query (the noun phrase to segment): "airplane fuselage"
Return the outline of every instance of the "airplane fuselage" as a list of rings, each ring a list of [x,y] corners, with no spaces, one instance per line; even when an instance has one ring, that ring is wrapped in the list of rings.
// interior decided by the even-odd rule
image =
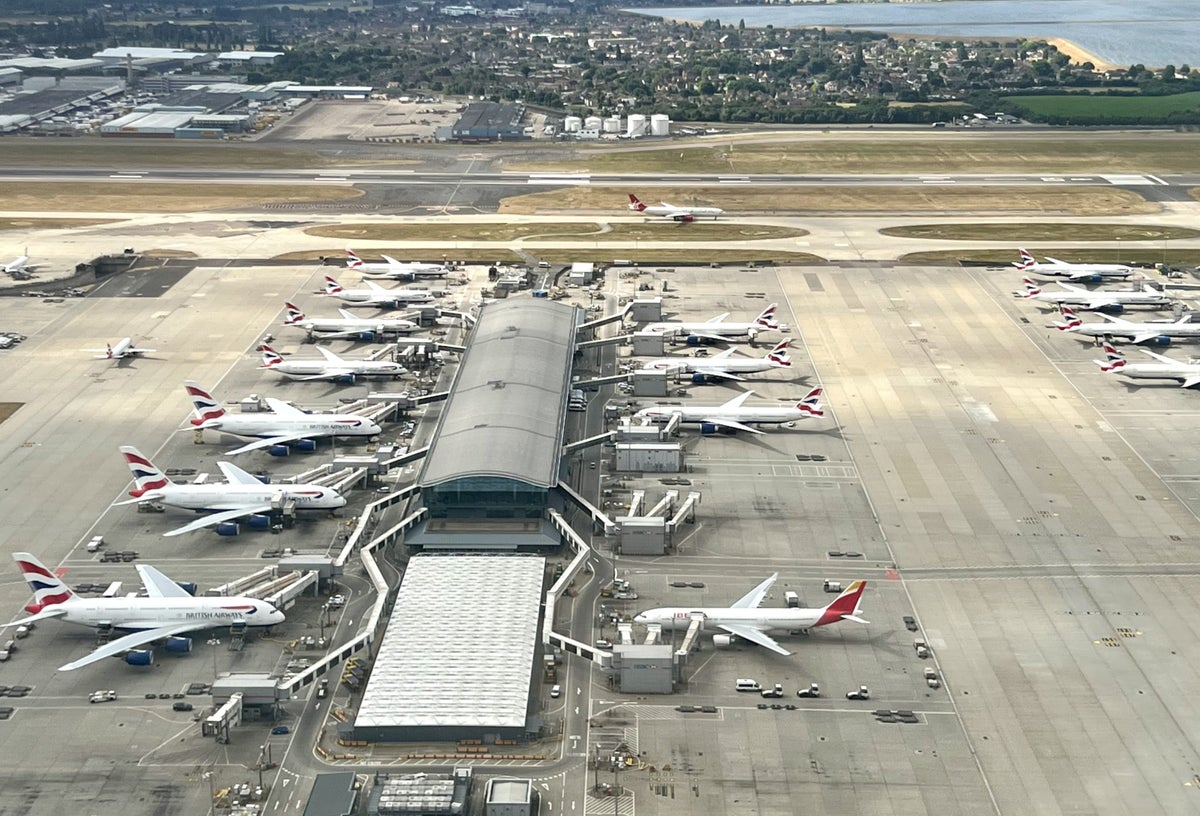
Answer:
[[[369,289],[345,289],[330,294],[348,304],[357,305],[367,305],[390,306],[399,304],[420,303],[426,303],[434,300],[433,294],[427,290],[413,290],[399,289],[386,292],[380,292]]]
[[[1044,291],[1029,297],[1035,300],[1052,304],[1063,303],[1074,306],[1092,307],[1092,304],[1099,304],[1096,308],[1119,305],[1123,306],[1140,305],[1169,306],[1172,300],[1163,293],[1151,291],[1105,292]]]
[[[1139,271],[1127,266],[1116,264],[1035,264],[1029,271],[1044,275],[1058,277],[1089,276],[1127,278]]]
[[[656,205],[648,205],[639,212],[643,214],[664,217],[683,217],[690,216],[694,218],[706,217],[716,219],[724,213],[723,209],[706,207],[680,207]]]
[[[1158,380],[1162,379],[1184,381],[1194,377],[1200,377],[1200,365],[1194,365],[1180,364],[1176,366],[1164,363],[1127,363],[1119,368],[1114,369],[1111,373],[1125,376],[1134,379]]]
[[[661,371],[719,375],[725,373],[737,374],[762,372],[781,367],[768,360],[760,358],[725,358],[718,360],[706,360],[702,358],[680,358],[660,358],[648,361],[640,368],[644,370],[661,370]]]
[[[368,437],[377,435],[382,431],[374,421],[359,416],[344,414],[309,414],[302,418],[289,418],[267,413],[263,414],[226,414],[220,418],[206,422],[198,427],[244,437],[266,438],[301,432],[313,436],[359,436]]]
[[[132,630],[153,629],[180,624],[211,621],[211,627],[227,626],[233,623],[244,623],[251,626],[268,626],[283,622],[284,616],[268,603],[255,599],[242,597],[148,598],[117,598],[72,599],[57,606],[67,612],[58,619],[73,624],[94,627],[108,625],[118,629]]]
[[[445,267],[430,265],[419,265],[392,267],[392,266],[372,264],[368,266],[360,267],[360,270],[366,277],[402,280],[429,279],[442,278],[447,276],[448,272]]]
[[[704,631],[721,631],[721,625],[747,626],[763,631],[789,631],[805,629],[815,626],[825,611],[820,609],[773,609],[691,608],[678,607],[652,609],[637,615],[634,621],[644,624],[660,624],[665,630],[687,630],[694,614],[704,615]]]
[[[278,497],[282,496],[294,501],[298,509],[311,510],[335,509],[346,505],[346,499],[329,488],[311,484],[291,485],[287,484],[261,485],[219,483],[215,484],[172,484],[160,488],[149,490],[137,498],[146,501],[153,501],[182,509],[202,511],[221,511],[269,505]]]
[[[1069,331],[1092,337],[1112,336],[1129,339],[1148,335],[1150,339],[1162,337],[1184,339],[1200,338],[1200,323],[1194,324],[1164,323],[1160,324],[1147,322],[1139,323],[1124,322],[1120,323],[1085,323]]]
[[[388,361],[345,361],[345,365],[338,365],[318,360],[307,361],[287,360],[267,367],[271,370],[290,376],[312,376],[327,375],[331,377],[341,376],[341,374],[328,373],[335,371],[344,372],[358,376],[396,376],[404,373],[405,369],[400,364]]]
[[[720,336],[725,337],[747,337],[770,329],[756,323],[728,323],[724,322],[708,323],[667,322],[650,323],[639,331],[669,336],[690,335],[694,333]]]
[[[411,321],[400,319],[383,319],[373,320],[366,318],[359,319],[349,318],[305,318],[304,320],[287,324],[298,327],[313,333],[335,333],[359,331],[364,332],[389,333],[404,333],[414,331],[418,328],[417,324]]]
[[[789,407],[743,407],[731,410],[724,409],[720,406],[684,406],[657,406],[640,410],[636,416],[668,421],[673,415],[679,415],[682,422],[689,423],[700,423],[713,419],[723,419],[745,424],[780,424],[800,420],[805,417],[800,411]]]

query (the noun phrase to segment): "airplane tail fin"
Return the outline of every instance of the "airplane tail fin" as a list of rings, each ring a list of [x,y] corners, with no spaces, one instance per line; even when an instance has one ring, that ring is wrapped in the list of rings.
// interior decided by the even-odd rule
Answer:
[[[1060,313],[1064,322],[1056,322],[1054,325],[1061,331],[1070,331],[1084,324],[1074,311],[1069,306],[1059,303]]]
[[[346,249],[347,259],[347,267],[353,269],[359,269],[364,265],[361,259],[354,251],[349,248]]]
[[[1030,278],[1027,277],[1023,279],[1024,291],[1021,297],[1029,298],[1041,293],[1041,288]]]
[[[13,557],[34,595],[34,603],[27,606],[26,610],[35,615],[47,606],[59,604],[77,597],[67,584],[56,574],[50,570],[33,555],[25,552],[14,552]]]
[[[284,322],[285,325],[292,325],[305,319],[305,313],[291,302],[285,302],[286,312],[286,318]]]
[[[195,417],[191,419],[192,426],[201,427],[206,423],[224,416],[226,412],[214,398],[194,381],[188,381],[184,382],[185,390],[193,405]]]
[[[628,209],[632,211],[642,212],[646,209],[646,205],[642,202],[633,194],[628,194],[629,202]]]
[[[822,614],[814,626],[828,625],[843,620],[849,620],[865,624],[869,622],[858,617],[859,609],[859,601],[864,590],[867,582],[863,580],[856,580],[849,585],[835,600],[823,609]]]
[[[283,357],[276,351],[268,345],[265,344],[261,346],[262,356],[262,364],[259,368],[270,368],[283,362]]]
[[[1127,364],[1125,357],[1109,342],[1103,343],[1103,349],[1105,353],[1106,360],[1093,360],[1093,362],[1099,366],[1101,371],[1107,373],[1119,370]]]
[[[146,494],[152,491],[159,490],[171,484],[171,480],[137,449],[131,446],[123,446],[119,448],[134,478],[135,488],[129,494],[134,498],[141,498]]]
[[[794,406],[806,417],[816,418],[824,415],[822,404],[820,400],[823,390],[822,388],[814,388],[802,399]]]
[[[784,340],[779,343],[766,355],[766,359],[776,366],[783,367],[791,367],[791,361],[788,352],[790,345],[790,340]]]
[[[107,343],[106,346],[105,359],[114,359],[115,353],[111,344],[112,343]]]
[[[338,294],[344,291],[343,288],[333,277],[327,275],[324,276],[325,284],[325,293],[328,295],[333,295]]]
[[[776,320],[777,304],[772,303],[759,314],[755,320],[755,325],[765,329],[778,329],[778,324]]]
[[[1035,267],[1036,267],[1036,262],[1032,255],[1026,250],[1020,247],[1019,251],[1020,257],[1020,261],[1014,264],[1019,270],[1026,271]]]

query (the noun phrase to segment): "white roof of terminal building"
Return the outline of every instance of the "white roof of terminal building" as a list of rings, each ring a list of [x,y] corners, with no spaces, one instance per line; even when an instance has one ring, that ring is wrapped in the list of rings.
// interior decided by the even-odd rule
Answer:
[[[526,724],[546,559],[539,556],[421,555],[410,559],[354,725],[384,727],[451,726],[517,728]]]
[[[443,408],[419,481],[424,488],[459,478],[479,476],[502,476],[545,487],[557,485],[564,428],[563,400],[569,385],[577,324],[577,308],[547,299],[513,298],[484,305],[472,331],[449,397]]]
[[[223,52],[217,55],[217,59],[226,61],[247,60],[257,58],[275,58],[283,56],[285,52],[261,51],[233,51],[231,52]]]
[[[155,47],[119,46],[104,49],[93,54],[95,59],[124,59],[128,56],[134,59],[179,59],[192,60],[210,55],[205,53],[185,51],[180,49]]]

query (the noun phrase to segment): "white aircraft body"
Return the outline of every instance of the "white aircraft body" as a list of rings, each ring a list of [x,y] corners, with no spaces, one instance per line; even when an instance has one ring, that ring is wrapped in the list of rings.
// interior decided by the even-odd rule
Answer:
[[[668,337],[685,336],[691,342],[704,340],[721,341],[737,338],[748,338],[753,341],[760,332],[779,329],[776,319],[777,304],[772,303],[757,316],[753,322],[727,322],[728,312],[701,323],[664,321],[648,324],[639,331],[661,334]]]
[[[412,304],[428,303],[434,301],[436,297],[432,291],[402,288],[389,289],[369,280],[364,280],[365,289],[344,289],[333,277],[326,275],[325,280],[325,294],[339,299],[349,304],[372,306],[379,308],[400,308]]]
[[[293,500],[298,510],[331,510],[346,506],[346,499],[330,488],[314,484],[266,484],[251,474],[226,461],[217,463],[227,482],[211,484],[175,483],[135,448],[126,446],[119,448],[134,478],[135,489],[129,492],[132,499],[121,501],[118,505],[153,502],[184,509],[211,513],[195,521],[163,534],[171,537],[252,515],[270,513],[281,499]]]
[[[185,390],[192,402],[194,417],[189,421],[192,427],[187,429],[214,430],[237,436],[252,438],[256,441],[227,452],[230,456],[294,441],[334,437],[375,437],[381,433],[381,427],[371,419],[351,414],[323,413],[306,413],[283,401],[269,397],[265,400],[272,412],[250,413],[229,413],[206,391],[193,381],[185,381]]]
[[[1071,308],[1065,305],[1060,305],[1060,312],[1064,321],[1052,324],[1061,331],[1075,333],[1090,337],[1115,337],[1124,339],[1136,345],[1150,341],[1157,345],[1169,345],[1173,338],[1186,340],[1200,338],[1200,322],[1194,323],[1190,321],[1191,314],[1185,315],[1174,321],[1151,321],[1141,322],[1129,321],[1101,313],[1096,313],[1107,322],[1099,323],[1084,323]]]
[[[1035,282],[1029,278],[1023,278],[1024,291],[1019,295],[1023,298],[1057,305],[1063,303],[1089,310],[1120,310],[1127,306],[1141,305],[1165,308],[1172,304],[1173,299],[1163,291],[1151,287],[1131,289],[1111,290],[1090,290],[1056,281],[1059,291],[1045,291]]]
[[[1158,362],[1152,363],[1129,363],[1123,355],[1110,344],[1105,343],[1103,347],[1106,355],[1106,360],[1094,360],[1102,372],[1122,375],[1134,379],[1164,379],[1178,381],[1183,388],[1190,388],[1200,384],[1200,360],[1193,359],[1186,363],[1143,349],[1138,349]]]
[[[1136,268],[1121,264],[1081,263],[1071,263],[1048,257],[1045,262],[1039,263],[1024,249],[1019,249],[1021,261],[1012,263],[1019,271],[1050,276],[1067,278],[1074,281],[1087,280],[1099,282],[1106,277],[1127,278],[1141,271]]]
[[[130,337],[126,337],[119,340],[114,344],[108,344],[105,349],[84,349],[97,355],[95,359],[119,359],[153,353],[157,349],[134,347]]]
[[[351,250],[347,249],[347,268],[358,271],[366,276],[396,279],[414,280],[420,278],[439,278],[446,277],[449,271],[445,264],[432,264],[416,262],[401,262],[387,255],[381,255],[383,262],[365,262]]]
[[[324,317],[308,317],[294,304],[286,302],[287,316],[283,325],[298,327],[304,330],[310,335],[318,335],[326,339],[337,339],[344,338],[363,339],[390,334],[400,334],[414,331],[419,328],[418,324],[410,320],[402,318],[361,318],[345,310],[339,310],[340,318]]]
[[[637,615],[634,621],[643,624],[659,624],[665,629],[688,629],[694,616],[703,616],[703,630],[724,633],[712,636],[716,647],[730,647],[736,639],[746,640],[783,655],[791,654],[767,634],[772,631],[791,631],[804,630],[848,620],[864,624],[868,623],[859,616],[859,601],[867,582],[860,580],[854,581],[830,604],[822,608],[760,608],[762,601],[778,576],[776,572],[728,608],[667,607],[648,610]]]
[[[386,360],[345,360],[322,346],[317,346],[317,351],[326,359],[322,360],[286,360],[270,346],[262,345],[263,356],[261,368],[268,369],[301,380],[345,379],[352,381],[359,376],[382,376],[399,377],[408,370],[396,362]]]
[[[749,390],[720,405],[664,405],[645,408],[638,411],[634,417],[647,422],[667,422],[674,416],[680,416],[680,422],[714,426],[732,431],[743,431],[755,434],[764,433],[751,425],[762,424],[780,424],[824,416],[820,399],[823,389],[815,388],[793,406],[745,406],[745,402],[754,393]]]
[[[190,650],[190,639],[181,637],[189,633],[239,623],[251,626],[271,626],[285,621],[285,615],[266,601],[238,596],[194,597],[154,567],[136,564],[148,597],[86,598],[78,596],[55,574],[30,553],[18,552],[12,554],[34,595],[34,602],[24,607],[32,616],[4,625],[15,626],[56,618],[68,623],[92,627],[108,626],[131,633],[107,642],[84,657],[59,667],[58,671],[71,671],[106,658],[133,652],[156,641],[166,640],[169,651]]]
[[[29,256],[22,255],[15,258],[11,261],[0,266],[0,271],[8,274],[31,271],[37,267],[29,263]]]
[[[715,207],[677,206],[662,201],[659,205],[648,205],[642,202],[634,194],[628,194],[629,200],[628,209],[649,216],[658,216],[664,219],[679,222],[690,222],[702,217],[715,219],[724,214],[724,210]]]
[[[641,370],[658,370],[677,373],[689,373],[707,378],[725,379],[739,381],[744,379],[740,374],[761,372],[777,368],[787,368],[791,366],[791,361],[787,351],[790,341],[780,341],[770,352],[760,358],[732,357],[733,348],[711,357],[688,357],[682,356],[658,358],[647,361],[641,366]]]

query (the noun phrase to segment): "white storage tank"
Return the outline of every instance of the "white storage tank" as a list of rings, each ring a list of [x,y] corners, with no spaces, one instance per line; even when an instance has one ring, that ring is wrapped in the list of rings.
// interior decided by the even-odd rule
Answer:
[[[621,117],[618,115],[613,115],[604,119],[602,127],[604,133],[620,133],[621,129]]]
[[[670,120],[668,115],[664,114],[656,114],[651,116],[650,123],[650,133],[654,136],[669,136]]]
[[[575,133],[581,130],[583,121],[579,116],[568,116],[565,117],[563,126],[564,132],[571,133]]]
[[[639,137],[645,135],[647,131],[647,124],[646,117],[641,114],[629,114],[627,121],[626,137],[631,138]]]
[[[602,125],[602,119],[598,116],[589,116],[584,121],[584,128],[591,130],[600,130]]]

